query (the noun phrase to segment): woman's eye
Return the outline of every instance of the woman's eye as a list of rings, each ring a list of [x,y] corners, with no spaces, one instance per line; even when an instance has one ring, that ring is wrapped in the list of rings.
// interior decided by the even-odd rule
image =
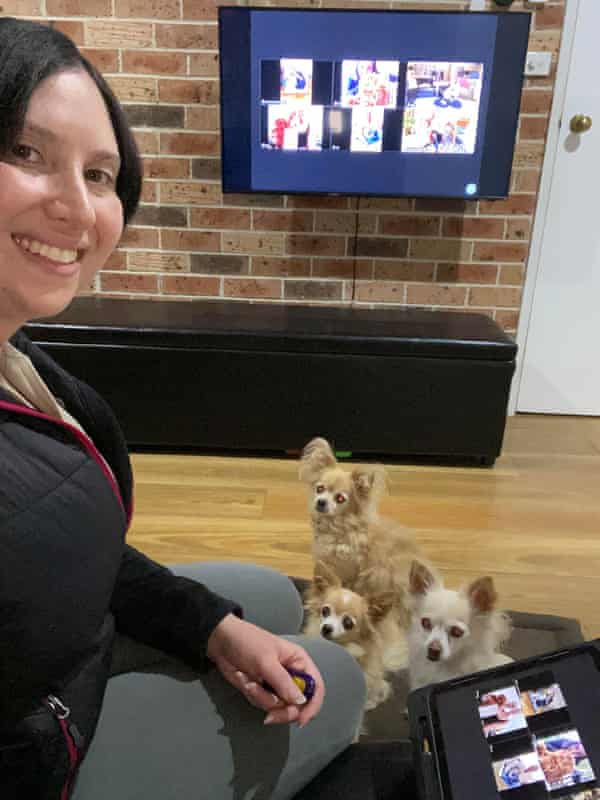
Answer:
[[[90,169],[86,171],[86,179],[92,182],[107,186],[113,186],[115,183],[115,178],[111,173],[100,169]]]
[[[422,618],[421,622],[423,629],[427,630],[428,631],[432,630],[432,624],[430,619],[428,618]]]
[[[337,494],[335,498],[337,504],[342,504],[346,501],[346,497],[342,494]]]
[[[464,633],[463,629],[457,626],[452,626],[450,630],[450,635],[455,638],[461,638],[464,634]]]
[[[349,631],[350,630],[354,627],[354,622],[352,618],[348,616],[344,616],[342,622],[343,627],[344,629]]]
[[[331,612],[331,610],[329,606],[326,605],[322,607],[321,612],[323,618],[330,616]]]
[[[41,159],[40,154],[32,147],[25,144],[16,144],[12,149],[12,155],[19,160],[37,164]]]

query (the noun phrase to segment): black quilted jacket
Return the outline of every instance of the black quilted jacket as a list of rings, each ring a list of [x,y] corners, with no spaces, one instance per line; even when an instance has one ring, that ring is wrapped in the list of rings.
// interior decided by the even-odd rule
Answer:
[[[10,341],[29,356],[52,392],[83,427],[90,439],[67,425],[27,409],[0,389],[0,796],[5,800],[15,798],[66,799],[75,773],[94,732],[106,684],[115,630],[171,653],[200,669],[206,666],[206,644],[211,631],[228,612],[240,609],[199,584],[173,574],[124,543],[132,506],[132,474],[124,438],[110,408],[90,387],[71,377],[20,332]]]

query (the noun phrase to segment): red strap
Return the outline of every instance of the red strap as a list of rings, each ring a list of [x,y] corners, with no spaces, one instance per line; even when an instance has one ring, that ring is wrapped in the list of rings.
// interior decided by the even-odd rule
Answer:
[[[33,409],[17,404],[0,400],[0,408],[17,413],[42,419],[61,426],[66,429],[77,438],[84,447],[88,453],[96,462],[109,482],[126,516],[127,526],[129,526],[131,520],[133,508],[131,503],[126,509],[120,489],[114,476],[100,453],[91,439],[83,432],[78,428],[68,423]]]

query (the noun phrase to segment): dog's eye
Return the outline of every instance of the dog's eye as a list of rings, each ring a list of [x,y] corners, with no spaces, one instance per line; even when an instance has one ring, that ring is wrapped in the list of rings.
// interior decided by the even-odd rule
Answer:
[[[432,630],[432,624],[430,619],[428,618],[422,618],[421,623],[423,628],[428,631]]]
[[[322,607],[321,612],[322,617],[329,617],[331,613],[331,610],[329,606],[326,605]]]
[[[342,504],[346,501],[346,497],[343,494],[339,493],[335,496],[336,503],[341,504]]]
[[[316,493],[320,494],[324,492],[325,490],[325,486],[321,484],[318,484],[315,489]]]
[[[345,615],[342,620],[342,624],[344,629],[349,631],[350,630],[354,627],[354,622],[352,618],[346,615]]]
[[[450,635],[453,637],[457,638],[461,638],[464,634],[464,630],[461,628],[457,626],[452,626],[450,629]]]

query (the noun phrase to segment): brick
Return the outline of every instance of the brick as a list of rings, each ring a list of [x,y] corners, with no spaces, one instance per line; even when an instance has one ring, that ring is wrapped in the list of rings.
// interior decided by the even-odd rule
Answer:
[[[47,20],[47,23],[53,28],[62,32],[76,44],[80,47],[84,46],[85,38],[85,30],[83,22],[71,20]],[[8,13],[14,13],[18,16],[20,16],[22,12],[5,12]],[[35,0],[34,5],[38,5],[37,0]],[[29,16],[30,14],[28,13],[25,15]]]
[[[462,306],[466,303],[467,287],[448,286],[431,284],[420,285],[415,284],[409,284],[407,287],[407,304],[412,305],[439,306]]]
[[[524,241],[528,241],[531,233],[531,221],[527,218],[522,219],[507,219],[505,239],[515,239]]]
[[[520,120],[519,129],[519,140],[543,140],[545,139],[548,127],[548,117],[538,117],[522,116]]]
[[[201,133],[162,133],[160,137],[160,152],[175,155],[188,155],[192,156],[197,155],[218,155],[220,146],[220,139],[217,134]]]
[[[156,27],[156,47],[189,51],[194,50],[218,50],[218,34],[216,25],[184,24],[172,25],[158,23]]]
[[[284,298],[294,300],[325,300],[334,301],[342,299],[342,283],[338,281],[296,280],[286,280],[284,284]]]
[[[423,198],[415,200],[415,211],[436,212],[452,214],[473,214],[476,210],[476,202],[459,199],[445,198]]]
[[[418,282],[433,281],[435,273],[435,264],[430,262],[405,261],[393,260],[388,261],[375,261],[373,275],[374,279],[385,281],[409,281]]]
[[[92,47],[143,48],[153,47],[153,27],[152,23],[114,21],[87,21],[85,25],[85,44]]]
[[[552,104],[553,92],[549,90],[528,89],[522,92],[521,105],[521,114],[549,113]]]
[[[257,230],[280,231],[294,231],[309,232],[313,230],[313,213],[309,211],[308,212],[292,210],[293,211],[271,211],[256,209],[252,211],[253,228]]]
[[[81,54],[97,68],[102,74],[109,73],[115,73],[119,71],[118,50],[108,49],[84,48],[80,48]]]
[[[513,311],[501,310],[497,310],[495,313],[495,320],[505,332],[509,332],[513,333],[517,331],[520,313],[518,310]]]
[[[440,232],[441,220],[440,216],[388,215],[382,215],[379,220],[380,232],[385,235],[428,236],[439,236]]]
[[[292,195],[287,197],[287,208],[325,209],[348,209],[348,199],[344,197],[334,197],[305,195]]]
[[[405,295],[405,283],[397,282],[378,281],[372,282],[368,281],[357,285],[357,297],[359,301],[366,302],[383,302],[404,303]]]
[[[100,286],[102,291],[121,292],[133,294],[142,293],[158,293],[158,278],[156,275],[144,274],[134,274],[126,272],[106,273],[102,272],[100,275]]]
[[[496,264],[464,263],[441,264],[437,267],[437,280],[444,283],[466,283],[495,284],[498,273],[498,268]]]
[[[154,155],[158,153],[159,147],[159,137],[157,133],[152,131],[134,131],[134,136],[141,155],[148,155],[146,154]]]
[[[356,259],[350,257],[342,259],[314,258],[312,275],[316,277],[320,277],[344,279],[351,279],[356,275],[357,280],[367,280],[372,278],[373,267],[371,259]]]
[[[219,108],[216,106],[186,106],[185,128],[201,131],[208,131],[215,132],[219,131]]]
[[[529,51],[537,51],[558,53],[560,47],[561,31],[549,30],[536,30],[530,36],[528,46]]]
[[[410,251],[411,257],[415,258],[431,260],[456,261],[465,261],[470,259],[472,247],[472,243],[466,240],[446,238],[448,239],[412,239],[410,245]]]
[[[41,16],[43,13],[41,6],[41,0],[5,0],[0,7],[0,15],[5,16]]]
[[[527,256],[528,248],[527,244],[517,243],[497,243],[477,242],[474,247],[473,254],[473,261],[480,261],[509,262],[523,262]]]
[[[255,275],[279,277],[302,277],[309,276],[311,272],[311,263],[309,258],[281,257],[274,257],[252,256],[250,272]]]
[[[215,232],[209,232],[174,230],[165,229],[161,233],[161,242],[162,248],[166,250],[185,251],[195,251],[216,252],[220,250],[220,234]]]
[[[164,179],[190,178],[190,160],[185,158],[165,158],[148,157],[143,159],[144,173],[145,178]]]
[[[188,79],[184,80],[172,79],[174,80],[158,79],[158,94],[160,102],[211,105],[216,105],[219,101],[219,85],[217,81],[211,80]]]
[[[500,267],[499,283],[504,285],[521,286],[523,285],[524,275],[525,270],[523,265],[505,265]]]
[[[561,30],[563,25],[564,17],[564,9],[560,6],[545,6],[547,7],[535,9],[535,17],[534,26],[536,30],[548,29],[556,29]]]
[[[519,307],[521,298],[521,289],[517,288],[501,287],[472,287],[470,290],[469,305],[473,306],[500,307]]]
[[[187,225],[187,212],[185,208],[179,207],[151,205],[143,205],[138,208],[133,221],[137,225],[141,225],[163,227],[183,227]]]
[[[358,239],[356,250],[356,256],[395,258],[403,258],[407,255],[408,249],[408,240],[404,238],[392,239],[388,239],[381,237],[363,237]]]
[[[449,217],[444,220],[443,229],[443,236],[451,237],[474,238],[497,239],[503,238],[504,230],[504,221],[499,219],[490,219],[478,217]]]
[[[189,66],[189,72],[191,75],[205,77],[219,77],[219,60],[218,53],[204,52],[206,53],[193,53],[188,56]]]
[[[183,0],[183,18],[187,20],[217,20],[217,9],[219,5],[227,5],[229,0]]]
[[[128,264],[129,268],[135,271],[168,272],[188,272],[190,263],[188,254],[177,254],[161,252],[130,252],[128,255]]]
[[[223,282],[223,295],[226,297],[243,297],[277,299],[281,299],[282,289],[282,281],[274,279],[243,279],[225,278]]]
[[[143,103],[154,102],[158,99],[157,92],[156,79],[145,77],[108,76],[107,81],[118,98],[122,102]]]
[[[268,233],[228,232],[223,234],[223,252],[235,253],[262,254],[281,255],[284,251],[284,244],[285,238],[283,233]]]
[[[396,198],[360,197],[360,210],[401,211],[409,211],[413,209],[414,205],[414,201],[410,198]]]
[[[183,182],[175,182],[163,181],[160,186],[161,200],[164,203],[202,205],[217,205],[220,201],[221,197],[220,186],[217,184],[203,183],[197,181]]]
[[[292,255],[296,254],[301,255],[317,255],[342,256],[345,254],[346,242],[346,238],[339,236],[324,236],[312,235],[292,234],[287,237],[287,252]]]
[[[184,110],[183,106],[173,106],[145,105],[134,104],[124,106],[125,111],[131,126],[136,127],[183,128],[184,116]]]
[[[193,273],[230,274],[247,274],[249,271],[249,256],[210,254],[192,254],[191,259],[191,270]]]
[[[46,0],[46,13],[51,16],[71,17],[74,16],[97,17],[110,17],[112,14],[112,5],[111,0]],[[5,4],[3,2],[3,13],[6,13]]]
[[[158,199],[157,184],[147,181],[143,181],[142,186],[142,190],[140,200],[143,203],[156,203]]]
[[[249,210],[232,209],[222,208],[206,208],[193,208],[191,211],[190,227],[199,228],[233,229],[250,230],[251,215]]]
[[[102,269],[106,271],[124,270],[127,266],[127,253],[115,249],[103,266]]]
[[[125,229],[119,244],[120,247],[128,247],[138,249],[157,249],[159,245],[159,235],[157,229],[137,228],[129,226]]]
[[[220,179],[221,175],[221,160],[217,158],[195,158],[192,162],[192,176],[197,179],[216,180]]]
[[[164,294],[173,295],[188,295],[214,297],[219,295],[220,285],[220,279],[215,277],[211,277],[180,275],[174,276],[169,275],[162,278],[162,290]]]
[[[150,74],[155,75],[173,75],[186,73],[186,59],[185,54],[173,52],[150,52],[142,50],[140,51],[124,51],[122,54],[123,72],[128,73]]]
[[[134,17],[158,19],[180,19],[180,11],[179,0],[115,0],[115,16],[121,18]],[[85,0],[86,5],[89,0]]]
[[[507,200],[500,200],[480,201],[480,214],[485,215],[532,215],[536,204],[536,197],[529,194],[512,194]]]
[[[526,169],[524,170],[514,170],[512,177],[512,189],[516,192],[525,192],[536,193],[538,189],[541,176],[541,172],[537,169]]]
[[[266,207],[273,208],[282,207],[284,203],[284,195],[274,195],[258,193],[241,194],[235,193],[228,193],[224,195],[224,204],[228,205],[250,207]]]
[[[354,234],[356,228],[359,234],[368,235],[376,232],[377,218],[375,214],[358,213],[358,221],[356,211],[347,212],[333,211],[322,211],[317,213],[316,217],[315,230],[320,232],[343,233]]]

